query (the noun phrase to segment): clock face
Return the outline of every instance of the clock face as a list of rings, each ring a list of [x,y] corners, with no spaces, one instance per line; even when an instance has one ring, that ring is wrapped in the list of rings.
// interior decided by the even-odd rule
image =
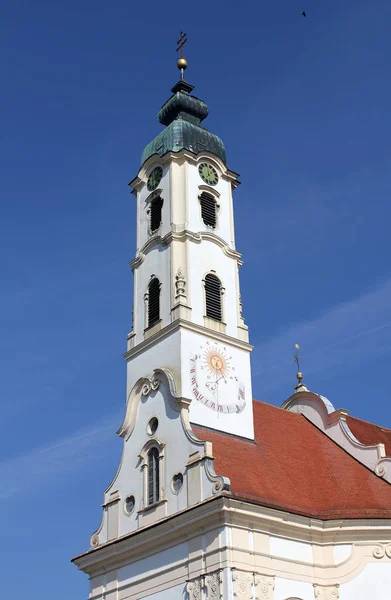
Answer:
[[[150,192],[156,189],[162,179],[163,173],[162,167],[158,166],[153,169],[148,178],[147,183],[147,188]]]
[[[196,401],[200,402],[210,409],[219,413],[230,414],[234,414],[241,413],[246,406],[244,385],[240,382],[234,360],[228,348],[215,342],[207,341],[200,346],[198,353],[190,359],[190,368],[189,372],[192,392]]]
[[[216,185],[218,181],[218,175],[216,170],[212,165],[205,163],[201,163],[198,168],[199,173],[203,181],[210,185]]]

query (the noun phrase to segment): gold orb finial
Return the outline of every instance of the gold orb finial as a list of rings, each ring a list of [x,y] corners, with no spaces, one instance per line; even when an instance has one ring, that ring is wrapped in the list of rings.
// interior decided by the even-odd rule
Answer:
[[[184,72],[188,65],[188,64],[184,56],[184,45],[186,44],[187,40],[187,34],[182,31],[181,30],[180,35],[180,36],[177,42],[177,47],[176,51],[180,53],[180,57],[178,61],[177,62],[177,67],[181,72],[181,78],[184,79]]]
[[[184,70],[186,69],[188,65],[187,60],[183,57],[182,57],[178,59],[177,64],[177,68],[180,70]]]

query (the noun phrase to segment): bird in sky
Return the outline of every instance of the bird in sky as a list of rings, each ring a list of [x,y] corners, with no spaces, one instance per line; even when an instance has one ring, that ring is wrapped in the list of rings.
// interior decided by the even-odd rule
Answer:
[[[301,13],[303,17],[306,17],[307,16],[305,11],[304,11]]]

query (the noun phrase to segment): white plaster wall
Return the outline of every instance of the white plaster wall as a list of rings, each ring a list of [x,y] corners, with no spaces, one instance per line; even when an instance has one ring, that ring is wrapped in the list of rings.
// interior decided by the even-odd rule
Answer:
[[[335,564],[337,564],[341,563],[349,558],[352,552],[353,545],[349,544],[339,544],[334,546],[333,551],[334,549],[334,558]]]
[[[245,388],[246,405],[242,413],[223,414],[215,412],[194,398],[192,390],[191,375],[190,371],[191,367],[190,361],[191,357],[200,352],[200,347],[208,338],[199,334],[184,329],[181,333],[181,344],[182,350],[181,357],[182,396],[191,399],[190,412],[190,422],[253,439],[254,434],[251,381],[250,360],[250,352],[233,346],[225,342],[218,345],[227,348],[226,353],[231,357],[231,365],[235,367],[235,372]],[[227,386],[227,393],[222,399],[222,403],[235,402],[238,391],[238,384],[234,383]]]
[[[141,596],[146,600],[181,600],[187,598],[187,594],[185,590],[186,585],[179,585],[166,590],[157,592],[154,594],[146,596]]]
[[[286,600],[292,598],[303,600],[314,600],[314,589],[311,583],[287,579],[279,577],[275,578],[274,600]]]
[[[213,162],[210,158],[199,158],[198,164],[188,164],[188,192],[189,214],[188,230],[195,232],[211,230],[205,226],[201,216],[201,212],[200,203],[198,197],[202,191],[198,188],[205,185],[198,172],[198,165],[203,162],[207,162],[214,165],[219,175],[219,180],[216,186],[210,186],[212,190],[216,190],[220,195],[218,199],[219,208],[217,228],[212,231],[220,237],[233,249],[235,248],[233,227],[232,210],[232,193],[231,184],[221,178],[221,172],[218,163]]]
[[[159,552],[143,559],[123,567],[118,570],[118,578],[119,586],[129,585],[135,583],[139,578],[152,577],[162,571],[171,570],[177,566],[187,561],[189,553],[188,544],[184,543]]]
[[[155,368],[166,368],[171,371],[178,386],[178,392],[180,395],[181,373],[180,365],[181,357],[181,338],[180,331],[176,331],[160,340],[159,343],[149,346],[142,352],[136,355],[129,360],[127,364],[127,397],[140,377],[151,376]]]
[[[280,537],[270,536],[270,553],[275,556],[312,564],[313,560],[312,546],[309,544],[292,540],[285,539]]]
[[[391,587],[391,566],[389,562],[387,563],[369,563],[366,567],[364,571],[351,581],[340,586],[340,600],[389,600]]]

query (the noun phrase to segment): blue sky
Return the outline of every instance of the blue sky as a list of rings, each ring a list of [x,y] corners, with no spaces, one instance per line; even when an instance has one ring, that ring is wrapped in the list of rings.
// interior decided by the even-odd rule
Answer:
[[[390,104],[391,3],[387,0],[286,0],[200,4],[88,0],[46,1],[3,1],[0,26],[1,206],[0,384],[2,415],[0,421],[0,482],[2,591],[7,598],[52,599],[87,598],[88,581],[68,560],[88,548],[89,536],[99,523],[103,491],[116,471],[122,443],[115,437],[125,406],[125,366],[122,356],[131,321],[132,278],[128,264],[135,252],[135,203],[126,186],[138,171],[142,148],[161,130],[155,116],[177,78],[175,44],[180,28],[189,32],[187,79],[196,86],[195,93],[209,104],[210,115],[205,125],[225,140],[230,168],[240,173],[242,185],[235,193],[237,247],[244,257],[241,279],[244,312],[255,348],[253,355],[254,397],[279,405],[291,394],[296,379],[292,354],[295,341],[302,345],[302,366],[308,386],[359,417],[391,427],[389,380],[391,341],[390,193],[391,189]]]

